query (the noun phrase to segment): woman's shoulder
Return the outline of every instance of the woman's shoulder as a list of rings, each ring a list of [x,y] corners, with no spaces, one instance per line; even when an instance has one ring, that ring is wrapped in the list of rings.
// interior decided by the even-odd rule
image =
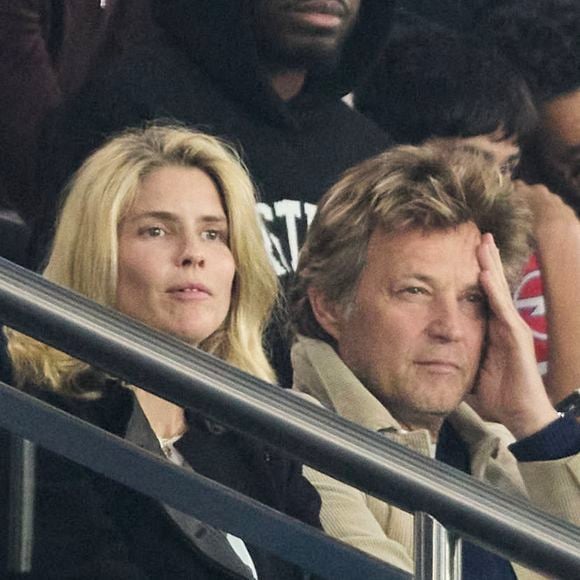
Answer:
[[[107,377],[94,371],[87,371],[75,381],[74,389],[58,390],[49,387],[43,384],[27,384],[22,387],[23,391],[50,405],[115,434],[122,434],[126,426],[132,411],[134,398],[132,392],[123,386],[121,382]]]

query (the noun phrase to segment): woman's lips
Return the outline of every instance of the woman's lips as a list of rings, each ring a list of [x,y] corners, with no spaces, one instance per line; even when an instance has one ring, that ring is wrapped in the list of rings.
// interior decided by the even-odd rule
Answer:
[[[180,300],[203,300],[208,298],[212,295],[208,288],[200,284],[189,284],[187,285],[177,286],[169,289],[168,292],[173,297]]]

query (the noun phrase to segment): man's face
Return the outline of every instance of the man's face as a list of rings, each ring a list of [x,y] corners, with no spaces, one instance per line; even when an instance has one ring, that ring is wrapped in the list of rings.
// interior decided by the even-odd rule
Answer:
[[[548,102],[542,109],[540,144],[544,165],[550,177],[554,180],[562,194],[570,197],[571,205],[580,209],[580,90],[578,90]]]
[[[430,232],[414,230],[391,234],[375,231],[369,242],[366,265],[362,273],[353,303],[338,310],[336,321],[324,327],[336,340],[340,357],[361,381],[405,427],[438,428],[442,419],[456,408],[473,385],[478,371],[486,330],[486,313],[484,293],[479,284],[480,269],[476,254],[481,238],[478,228],[471,222],[454,229]]]
[[[348,34],[355,22],[360,6],[361,0],[255,0],[256,34],[263,59],[271,66],[282,69],[309,69],[317,67],[330,67],[335,65],[339,58],[341,49]]]

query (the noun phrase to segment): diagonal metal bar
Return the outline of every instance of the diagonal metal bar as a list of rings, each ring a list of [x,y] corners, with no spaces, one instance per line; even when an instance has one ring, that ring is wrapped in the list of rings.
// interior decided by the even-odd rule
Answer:
[[[363,428],[237,370],[210,355],[190,348],[174,338],[162,335],[120,314],[98,306],[83,297],[49,283],[44,279],[12,264],[0,261],[0,321],[143,388],[184,406],[196,408],[213,419],[277,447],[320,470],[409,511],[423,511],[431,514],[444,525],[486,548],[536,569],[566,578],[580,569],[580,528],[555,518],[519,499],[502,494],[491,487],[447,466],[430,460]]]

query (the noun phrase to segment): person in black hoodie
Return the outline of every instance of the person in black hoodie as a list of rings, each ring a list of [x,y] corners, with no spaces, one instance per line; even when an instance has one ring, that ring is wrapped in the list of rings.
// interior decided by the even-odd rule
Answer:
[[[91,150],[107,136],[125,127],[139,125],[152,119],[169,118],[229,140],[238,147],[262,196],[257,208],[264,222],[264,240],[278,276],[290,274],[296,266],[299,247],[321,195],[347,168],[386,149],[390,140],[376,125],[342,101],[377,58],[388,35],[392,1],[383,0],[161,0],[155,5],[155,16],[165,35],[138,50],[132,50],[113,70],[93,84],[63,111],[62,118],[54,124],[40,178],[46,187],[44,219],[34,237],[35,262],[45,253],[61,186]],[[280,348],[275,348],[275,358],[282,356],[284,361],[275,360],[282,383],[289,384],[289,363]]]

